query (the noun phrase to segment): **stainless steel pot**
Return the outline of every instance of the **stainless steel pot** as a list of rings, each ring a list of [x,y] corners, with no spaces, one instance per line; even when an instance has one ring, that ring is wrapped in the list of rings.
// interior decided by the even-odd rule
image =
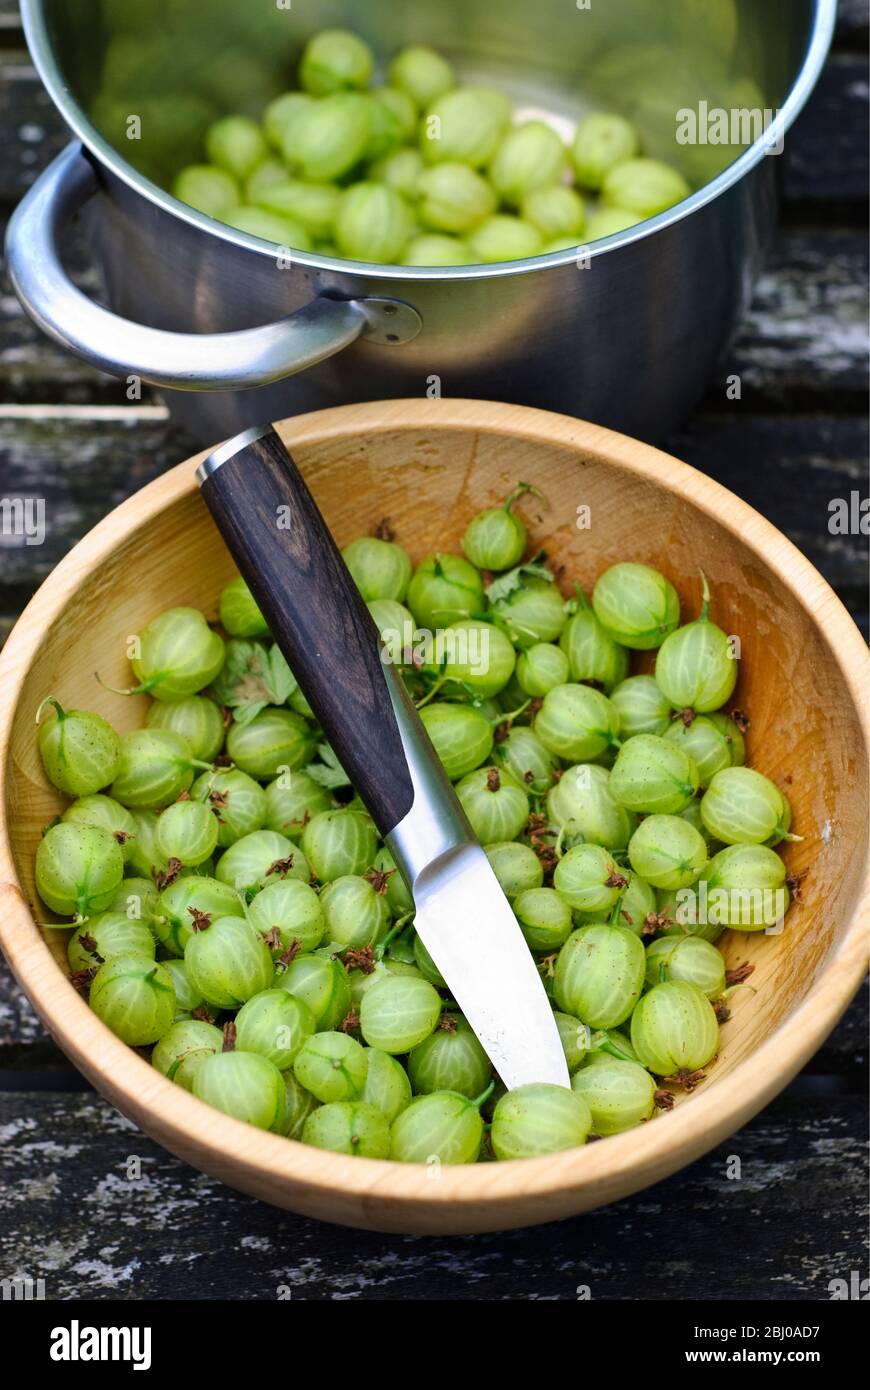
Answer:
[[[837,0],[510,0],[365,0],[108,0],[21,0],[26,33],[40,75],[76,137],[31,189],[11,221],[7,246],[12,281],[27,310],[48,334],[96,366],[122,377],[140,377],[166,389],[173,414],[204,440],[226,436],[252,424],[334,404],[401,395],[492,397],[552,408],[650,438],[676,423],[702,391],[741,315],[777,214],[777,161],[768,151],[788,130],[815,83],[829,45]],[[197,157],[204,127],[220,113],[258,109],[289,83],[301,47],[309,33],[333,23],[355,28],[387,55],[407,41],[431,42],[452,57],[464,77],[500,84],[525,108],[568,122],[593,105],[620,109],[639,123],[648,152],[679,164],[698,190],[676,209],[588,248],[491,266],[447,270],[369,265],[298,252],[279,264],[273,246],[196,213],[165,192],[178,168]],[[699,109],[767,109],[778,114],[763,138],[720,145],[678,143],[678,112]],[[73,288],[60,262],[66,224],[82,208],[112,312]]]

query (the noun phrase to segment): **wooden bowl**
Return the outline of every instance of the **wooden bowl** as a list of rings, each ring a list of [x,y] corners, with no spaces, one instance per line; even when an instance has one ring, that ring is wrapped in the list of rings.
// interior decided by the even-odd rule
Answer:
[[[866,968],[868,783],[867,656],[856,628],[822,578],[775,528],[719,485],[659,451],[586,423],[530,409],[468,401],[410,400],[345,407],[291,419],[279,427],[341,544],[387,517],[416,559],[436,548],[455,548],[471,514],[503,498],[520,479],[534,482],[551,505],[526,504],[532,536],[588,590],[603,567],[628,557],[658,566],[676,582],[687,615],[698,611],[700,565],[712,580],[716,622],[743,640],[737,703],[751,715],[751,764],[783,785],[794,807],[794,828],[805,838],[784,850],[790,871],[807,875],[781,935],[727,933],[722,940],[730,967],[745,960],[756,966],[749,985],[734,993],[718,1059],[700,1089],[637,1130],[555,1156],[517,1162],[434,1169],[331,1155],[246,1126],[208,1107],[165,1079],[100,1023],[67,979],[64,933],[40,930],[32,870],[38,835],[62,804],[41,773],[33,717],[44,696],[99,710],[123,730],[142,723],[146,702],[108,695],[93,679],[97,668],[111,684],[126,683],[125,639],[161,609],[184,602],[215,616],[218,593],[233,568],[197,491],[191,459],[137,493],[97,526],[54,571],[30,604],[0,657],[0,755],[5,774],[0,827],[0,940],[20,983],[61,1047],[104,1095],[152,1137],[195,1166],[263,1200],[320,1218],[363,1228],[414,1233],[476,1232],[549,1221],[613,1201],[671,1174],[737,1130],[795,1075],[831,1030],[855,991]]]

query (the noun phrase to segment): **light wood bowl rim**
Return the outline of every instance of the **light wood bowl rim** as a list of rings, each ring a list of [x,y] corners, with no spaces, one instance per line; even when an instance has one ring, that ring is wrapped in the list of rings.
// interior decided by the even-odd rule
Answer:
[[[462,1206],[467,1203],[486,1216],[473,1225],[491,1229],[546,1219],[595,1206],[597,1189],[607,1189],[607,1200],[631,1193],[674,1172],[734,1132],[785,1086],[819,1047],[852,998],[867,970],[870,873],[866,871],[854,914],[807,996],[756,1051],[708,1090],[702,1088],[662,1121],[566,1153],[508,1163],[443,1168],[436,1182],[425,1167],[334,1155],[258,1130],[221,1114],[165,1079],[100,1023],[51,956],[16,878],[4,798],[0,800],[0,941],[17,979],[63,1050],[120,1109],[147,1129],[149,1114],[158,1117],[161,1140],[173,1151],[253,1191],[286,1190],[303,1210],[310,1201],[324,1215],[334,1197],[335,1220],[390,1229],[463,1229]],[[764,569],[772,569],[824,634],[854,704],[866,747],[870,747],[870,719],[867,712],[869,658],[857,628],[828,585],[804,556],[763,517],[712,479],[660,450],[592,424],[545,411],[482,401],[411,399],[337,407],[280,422],[289,446],[391,430],[482,430],[584,450],[658,485],[713,518],[753,551]],[[196,490],[194,470],[203,453],[173,468],[122,503],[85,536],[49,575],[17,623],[0,658],[0,766],[6,768],[16,708],[43,639],[83,577],[150,519]]]

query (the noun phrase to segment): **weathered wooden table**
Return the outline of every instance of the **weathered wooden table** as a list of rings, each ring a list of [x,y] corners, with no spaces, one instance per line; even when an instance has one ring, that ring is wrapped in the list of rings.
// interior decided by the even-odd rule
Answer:
[[[273,1299],[281,1285],[300,1298],[574,1299],[581,1284],[597,1299],[828,1299],[830,1281],[865,1272],[867,1012],[862,996],[801,1076],[745,1130],[685,1171],[630,1200],[554,1227],[466,1239],[411,1239],[359,1234],[291,1216],[239,1195],[172,1159],[104,1103],[66,1063],[0,964],[0,1277],[27,1274],[45,1279],[47,1298]],[[785,531],[824,574],[865,628],[866,538],[830,534],[828,503],[867,490],[866,0],[843,0],[836,45],[818,89],[787,146],[783,228],[740,339],[700,408],[666,448],[721,480]],[[0,495],[45,497],[50,530],[42,547],[0,547],[0,626],[4,635],[37,585],[73,543],[115,504],[193,450],[156,402],[130,405],[121,387],[54,348],[28,323],[6,285],[0,292]],[[0,0],[0,217],[6,217],[29,183],[67,138],[23,50],[14,0]],[[726,405],[725,379],[734,372],[742,379],[742,401]],[[728,1178],[731,1155],[741,1158],[741,1179]],[[128,1179],[130,1157],[141,1159],[141,1178]]]

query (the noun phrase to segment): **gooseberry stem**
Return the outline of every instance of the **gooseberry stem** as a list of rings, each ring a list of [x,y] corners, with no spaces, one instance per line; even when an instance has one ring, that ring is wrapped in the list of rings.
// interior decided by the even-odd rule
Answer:
[[[700,615],[698,621],[703,622],[708,622],[711,597],[709,585],[704,571],[699,569],[702,585],[702,606]]]
[[[494,1090],[495,1086],[495,1080],[491,1080],[489,1084],[483,1092],[476,1098],[469,1102],[475,1108],[479,1109],[486,1100],[490,1097]]]
[[[589,611],[591,606],[586,596],[583,588],[579,583],[575,583],[575,592],[577,604],[579,609],[585,611]]]
[[[40,704],[36,712],[35,723],[39,724],[46,705],[52,705],[56,712],[58,720],[62,720],[66,718],[66,713],[55,697],[46,697]]]
[[[95,672],[94,676],[103,689],[110,693],[127,697],[146,694],[164,679],[167,673],[158,673],[136,687],[121,689],[110,686],[104,681],[99,672]]]
[[[501,714],[495,719],[489,721],[494,728],[504,723],[510,724],[527,710],[531,703],[531,696],[519,707],[513,711]]]
[[[381,961],[389,945],[397,936],[401,934],[409,920],[414,916],[412,912],[397,920],[382,940],[374,949],[374,955],[376,960]]]
[[[428,704],[445,684],[447,678],[442,675],[435,682],[427,694],[421,700],[417,702],[416,708],[419,710]]]
[[[504,511],[510,511],[514,504],[524,495],[533,495],[546,505],[549,505],[545,496],[536,488],[532,485],[521,481],[509,495],[504,504]]]

